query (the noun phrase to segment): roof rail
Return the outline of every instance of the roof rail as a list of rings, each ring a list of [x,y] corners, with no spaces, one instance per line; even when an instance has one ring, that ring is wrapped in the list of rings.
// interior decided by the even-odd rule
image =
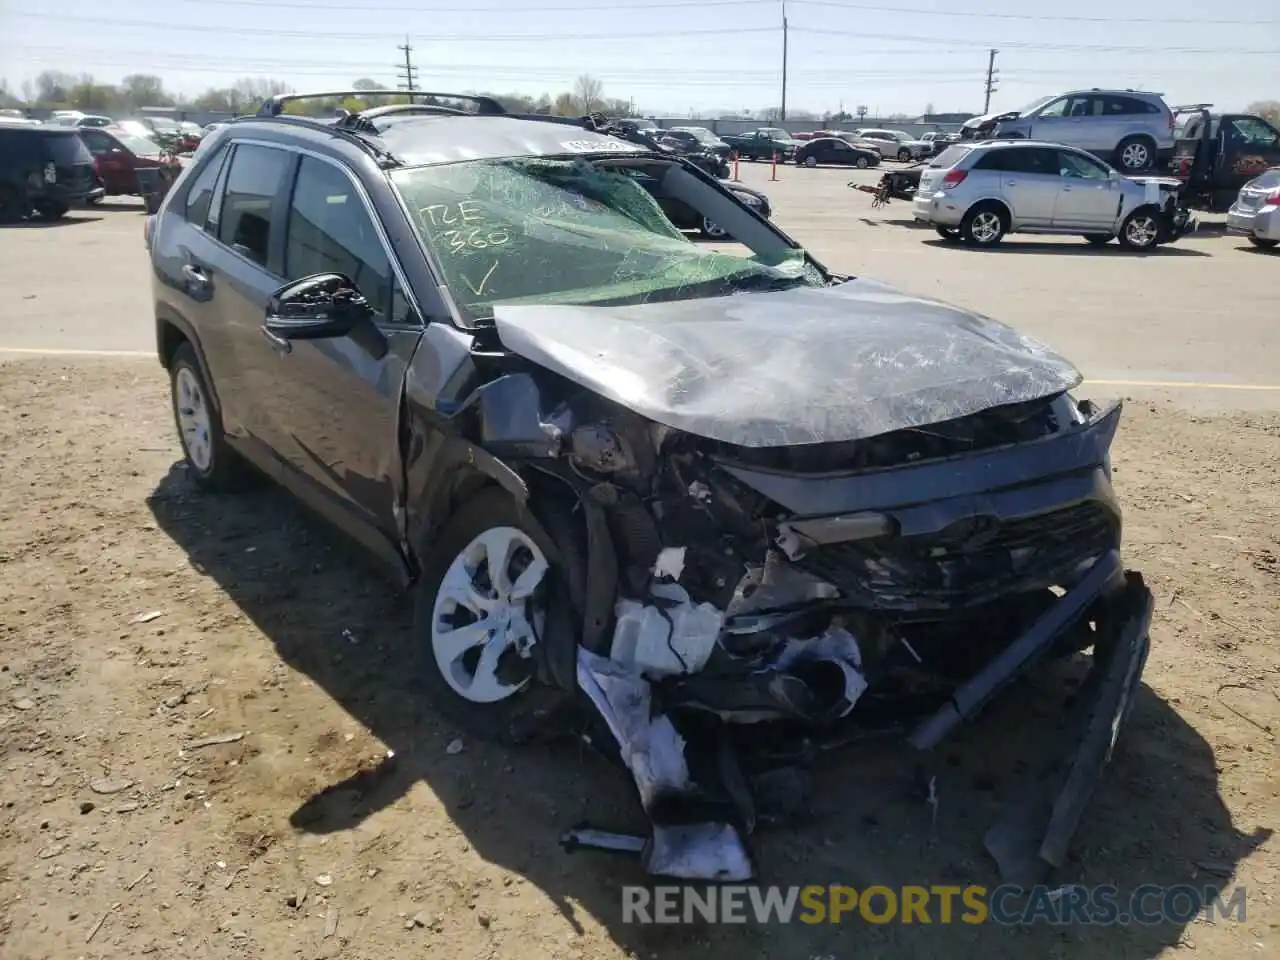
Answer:
[[[365,135],[361,135],[365,131],[358,131],[334,122],[312,117],[284,115],[259,114],[233,117],[228,123],[260,120],[267,116],[275,122],[298,126],[317,131],[324,132],[358,146],[374,157],[380,163],[395,165],[399,163],[398,159],[387,149]]]
[[[1173,112],[1182,112],[1197,111],[1211,108],[1215,105],[1211,103],[1199,103],[1182,105],[1173,107]]]
[[[411,98],[430,98],[459,100],[475,103],[479,115],[499,115],[507,112],[498,101],[491,97],[480,95],[445,93],[415,90],[411,91],[380,89],[382,90],[352,90],[324,92],[279,94],[266,99],[259,108],[257,115],[273,117],[282,115],[286,103],[302,100],[359,97],[370,97],[405,96]]]

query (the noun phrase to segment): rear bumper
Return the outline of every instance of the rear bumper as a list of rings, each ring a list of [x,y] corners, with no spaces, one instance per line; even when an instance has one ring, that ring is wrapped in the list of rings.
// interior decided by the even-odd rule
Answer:
[[[1265,206],[1256,210],[1241,210],[1238,205],[1233,205],[1227,215],[1227,228],[1229,232],[1267,239],[1280,240],[1280,206]]]

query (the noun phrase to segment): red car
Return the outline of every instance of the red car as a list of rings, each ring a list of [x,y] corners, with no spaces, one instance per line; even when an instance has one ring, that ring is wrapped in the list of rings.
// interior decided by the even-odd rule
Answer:
[[[150,140],[114,126],[101,128],[81,128],[78,133],[95,159],[99,177],[106,195],[139,195],[140,189],[137,173],[138,169],[171,167],[172,163],[159,145]]]

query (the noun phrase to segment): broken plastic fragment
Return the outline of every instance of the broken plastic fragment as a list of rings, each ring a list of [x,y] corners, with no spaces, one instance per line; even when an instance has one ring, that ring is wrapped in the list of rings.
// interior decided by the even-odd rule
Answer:
[[[745,881],[754,877],[754,867],[738,832],[732,825],[723,823],[655,825],[652,844],[645,858],[646,871],[654,875],[693,880],[726,881]]]
[[[591,700],[607,724],[619,746],[622,759],[633,775],[645,809],[649,810],[654,800],[665,793],[686,791],[690,786],[690,778],[684,755],[685,744],[667,716],[651,716],[650,684],[634,670],[579,648],[577,672],[579,685]]]
[[[781,673],[790,673],[803,664],[821,662],[830,663],[838,666],[843,676],[843,693],[837,700],[828,706],[835,717],[844,717],[851,711],[868,685],[862,673],[862,662],[856,638],[844,628],[832,626],[819,638],[807,640],[790,640],[781,650],[774,662],[774,668]]]
[[[723,626],[723,613],[709,603],[693,605],[687,592],[677,584],[656,583],[650,591],[654,602],[646,603],[630,600],[620,600],[615,608],[616,624],[610,657],[615,661],[633,667],[651,678],[701,671],[712,653]]]
[[[668,579],[674,581],[679,580],[685,566],[686,547],[667,547],[660,551],[652,569],[653,576],[659,580]]]

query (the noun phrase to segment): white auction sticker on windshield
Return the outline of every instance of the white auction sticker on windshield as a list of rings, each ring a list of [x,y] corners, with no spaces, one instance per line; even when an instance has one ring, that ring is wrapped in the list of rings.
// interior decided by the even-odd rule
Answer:
[[[561,146],[569,151],[586,153],[597,152],[640,152],[638,147],[619,141],[603,139],[597,140],[575,140],[562,142]]]

